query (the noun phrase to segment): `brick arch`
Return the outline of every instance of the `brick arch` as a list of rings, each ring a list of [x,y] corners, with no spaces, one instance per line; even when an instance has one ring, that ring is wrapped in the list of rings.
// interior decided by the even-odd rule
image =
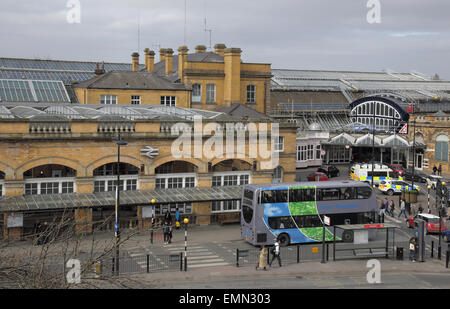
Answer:
[[[0,162],[0,172],[3,172],[5,175],[5,179],[14,179],[14,169],[6,163]]]
[[[226,153],[224,158],[217,158],[211,161],[212,166],[214,166],[224,161],[229,160],[238,160],[246,162],[252,166],[253,166],[253,162],[256,160],[247,156],[246,156],[242,158],[238,158],[234,152],[231,157],[227,157],[227,155]]]
[[[117,161],[117,155],[110,155],[98,159],[92,162],[86,167],[87,175],[88,176],[93,176],[93,171],[97,168],[106,164],[111,163],[116,163]],[[145,162],[134,157],[127,155],[122,155],[121,153],[120,158],[120,163],[127,163],[132,165],[138,168],[143,164],[145,165]]]
[[[193,158],[175,158],[171,155],[168,155],[160,157],[152,163],[151,170],[151,175],[155,174],[155,168],[156,168],[166,163],[173,161],[182,161],[190,163],[194,165],[198,168],[198,172],[207,172],[207,164],[199,159]]]
[[[31,160],[26,162],[17,168],[16,168],[14,172],[15,176],[15,179],[23,179],[23,173],[32,168],[44,165],[55,164],[69,167],[75,170],[77,174],[77,177],[81,177],[86,176],[86,169],[83,165],[78,162],[74,160],[61,157],[47,157],[45,158],[40,158]]]

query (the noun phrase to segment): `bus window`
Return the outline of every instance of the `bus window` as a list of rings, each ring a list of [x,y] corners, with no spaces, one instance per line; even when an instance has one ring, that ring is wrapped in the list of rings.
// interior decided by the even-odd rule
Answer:
[[[283,217],[272,217],[268,218],[268,221],[270,228],[275,229],[287,229],[296,228],[295,224],[292,218],[293,217],[287,216]]]
[[[303,225],[302,227],[305,228],[318,227],[322,226],[322,223],[320,219],[317,215],[307,215],[305,216],[300,216],[302,217]],[[299,227],[300,229],[300,226]]]
[[[267,191],[262,191],[262,198],[261,202],[264,203],[286,203],[287,201],[287,190],[265,190]]]
[[[315,201],[315,190],[313,189],[292,189],[288,192],[290,192],[289,198],[289,202],[300,202]]]
[[[357,198],[360,199],[367,199],[371,196],[372,192],[372,189],[368,187],[357,187]]]
[[[244,197],[253,201],[254,192],[253,191],[248,189],[244,189]]]
[[[242,209],[243,217],[246,223],[250,224],[252,220],[253,216],[253,209],[251,207],[244,205],[243,204]]]
[[[340,191],[339,189],[329,188],[326,188],[322,189],[318,189],[317,199],[318,201],[333,200],[339,200],[340,198]]]
[[[351,187],[347,187],[349,188],[341,188],[341,199],[355,199],[355,188]]]

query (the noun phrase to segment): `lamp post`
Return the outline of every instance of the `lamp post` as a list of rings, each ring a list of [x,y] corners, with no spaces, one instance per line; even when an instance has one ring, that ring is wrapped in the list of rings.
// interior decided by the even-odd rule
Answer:
[[[377,103],[373,102],[372,104],[373,108],[373,115],[372,140],[372,169],[371,182],[371,186],[374,187],[374,166],[375,148],[375,139],[374,141],[375,135],[375,104]]]
[[[118,214],[119,216],[120,194],[120,188],[119,190],[120,184],[120,146],[124,146],[128,143],[120,139],[120,133],[119,131],[118,136],[119,137],[113,138],[113,141],[117,143],[118,148],[117,165],[116,164],[117,174],[116,196],[115,211],[115,250],[116,248],[115,267],[116,275],[119,275],[119,250],[120,236],[119,219]]]
[[[187,226],[189,222],[189,220],[188,218],[184,218],[183,223],[184,223],[185,231],[185,243],[184,260],[184,271],[187,271]]]
[[[439,209],[439,237],[438,254],[438,258],[440,261],[441,257],[441,247],[442,229],[442,213],[444,206],[444,198],[445,194],[444,189],[446,183],[442,181],[441,186],[441,206]],[[437,197],[436,198],[437,200]]]
[[[415,164],[416,160],[415,147],[415,124],[416,122],[414,117],[413,124],[413,162],[412,179],[412,189],[410,190],[414,191],[414,187],[415,171]]]
[[[428,192],[427,197],[427,201],[428,211],[429,215],[431,213],[430,204],[430,192],[431,186],[429,185],[428,184],[427,189],[428,189],[427,194]]]

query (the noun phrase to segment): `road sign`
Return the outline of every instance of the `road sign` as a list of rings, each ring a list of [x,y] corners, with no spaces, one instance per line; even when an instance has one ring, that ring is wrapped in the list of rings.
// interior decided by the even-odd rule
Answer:
[[[401,134],[408,134],[408,125],[406,122],[403,127],[402,127],[398,133]]]
[[[331,221],[330,223],[330,217],[324,216],[324,223],[329,226],[330,226]]]

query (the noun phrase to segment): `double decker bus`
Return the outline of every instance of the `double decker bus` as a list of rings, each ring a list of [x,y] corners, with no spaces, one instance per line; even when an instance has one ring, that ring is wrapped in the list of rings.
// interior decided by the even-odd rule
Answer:
[[[241,206],[241,231],[243,239],[254,245],[272,244],[279,239],[282,245],[321,242],[323,238],[323,215],[330,217],[331,225],[325,228],[325,241],[333,241],[333,225],[375,223],[377,210],[375,193],[369,184],[356,181],[349,180],[346,181],[306,182],[271,184],[249,184],[244,187]],[[345,241],[352,241],[353,234],[340,234],[335,236]]]

